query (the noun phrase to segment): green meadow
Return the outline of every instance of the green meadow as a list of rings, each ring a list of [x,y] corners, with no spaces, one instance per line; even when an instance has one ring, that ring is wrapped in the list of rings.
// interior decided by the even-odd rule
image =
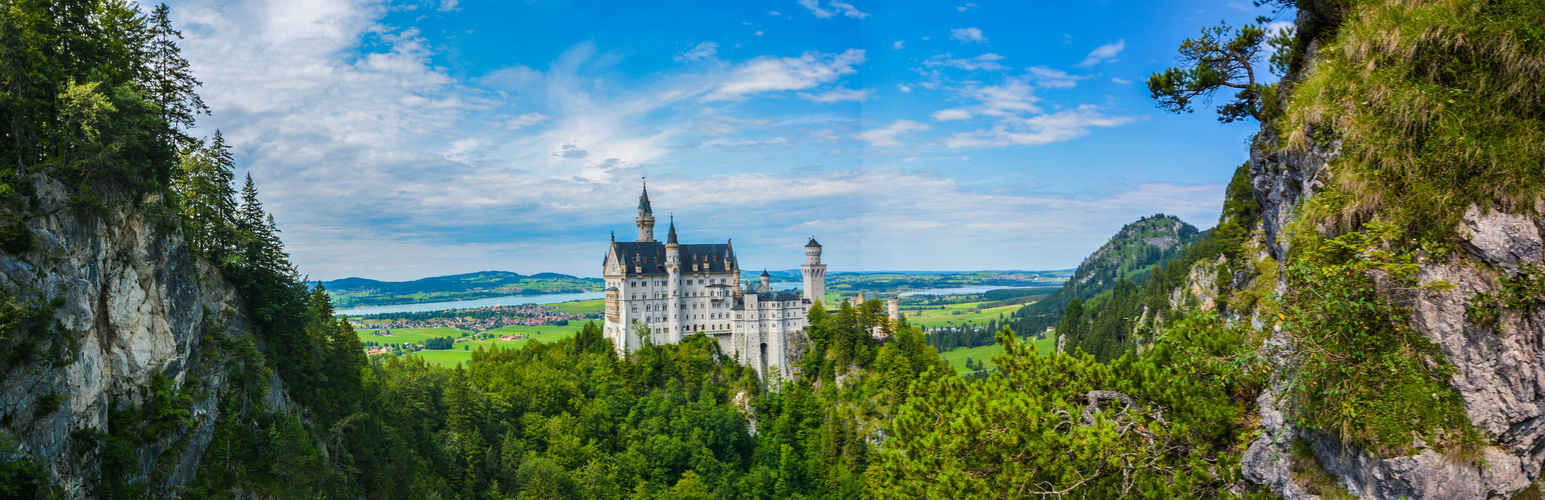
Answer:
[[[397,329],[375,328],[355,328],[356,334],[362,342],[375,342],[379,344],[400,344],[404,343],[421,344],[427,339],[444,337],[459,338],[468,332],[450,328]],[[372,332],[391,331],[392,336],[379,336]]]
[[[959,373],[967,373],[971,370],[966,369],[966,358],[982,362],[984,369],[989,370],[995,369],[997,365],[992,362],[992,357],[1005,352],[1000,344],[956,349],[940,353],[940,357]],[[1040,354],[1044,355],[1049,354],[1055,347],[1055,338],[1040,339],[1032,342]]]
[[[1025,305],[1012,305],[990,308],[978,309],[983,302],[972,302],[939,306],[925,306],[921,309],[915,308],[903,308],[902,313],[910,324],[923,327],[939,327],[972,325],[983,326],[991,320],[1008,319],[1012,313]]]
[[[566,326],[510,326],[488,331],[494,338],[468,341],[455,344],[453,348],[448,350],[426,350],[413,353],[408,356],[417,356],[430,363],[445,366],[452,366],[459,363],[464,364],[470,360],[472,352],[479,348],[490,349],[496,347],[503,349],[518,349],[524,347],[529,341],[554,342],[572,336],[583,327],[583,322],[575,322]],[[356,334],[363,341],[372,341],[382,344],[413,343],[418,344],[429,338],[445,337],[460,338],[469,332],[445,328],[432,328],[428,329],[392,329],[393,337],[376,336],[371,334],[372,329],[357,329]],[[508,341],[500,340],[498,336],[522,334],[529,338]]]

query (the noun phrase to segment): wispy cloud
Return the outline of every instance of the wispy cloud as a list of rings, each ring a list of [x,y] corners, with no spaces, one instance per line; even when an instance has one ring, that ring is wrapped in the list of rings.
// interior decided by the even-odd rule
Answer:
[[[798,93],[799,96],[810,101],[820,103],[831,103],[848,101],[861,102],[868,98],[874,91],[870,89],[850,89],[840,87],[828,91],[816,94],[806,93]]]
[[[973,27],[968,28],[951,29],[951,38],[959,41],[962,43],[986,43],[987,39],[979,28]]]
[[[717,52],[718,43],[706,41],[697,44],[691,49],[674,57],[675,61],[699,61],[713,58]]]
[[[1106,44],[1099,47],[1090,52],[1083,61],[1075,65],[1084,68],[1089,68],[1101,63],[1109,61],[1116,57],[1125,47],[1124,39],[1119,39],[1115,42]]]
[[[898,40],[893,42],[891,46],[892,50],[899,50],[904,48],[904,40]]]
[[[1037,146],[1074,139],[1088,134],[1092,127],[1112,127],[1132,123],[1140,118],[1106,115],[1093,105],[1082,105],[1075,109],[1025,118],[1007,117],[990,129],[956,133],[943,141],[947,148],[967,148],[1018,145]]]
[[[1010,69],[1008,67],[999,63],[1005,57],[994,53],[987,53],[968,58],[954,58],[950,52],[933,56],[923,61],[924,66],[932,68],[945,67],[952,67],[969,71],[982,70],[993,71]]]
[[[1071,88],[1076,86],[1078,81],[1090,78],[1087,76],[1080,76],[1072,75],[1062,70],[1053,69],[1043,66],[1027,68],[1027,77],[1034,82],[1036,86],[1046,88]]]
[[[956,10],[961,12],[965,12],[971,9],[979,7],[974,3],[968,3],[961,6],[956,6]]]
[[[549,117],[540,113],[532,112],[520,115],[505,122],[505,128],[511,130],[515,130],[523,128],[549,120]]]
[[[830,8],[829,10],[820,6],[819,0],[798,0],[798,4],[806,8],[815,17],[824,19],[831,18],[839,14],[847,17],[859,19],[868,18],[870,14],[859,11],[854,5],[838,0],[829,0],[827,4]]]
[[[881,128],[866,130],[856,134],[856,138],[867,142],[873,147],[900,147],[905,144],[900,140],[900,136],[913,132],[927,130],[931,127],[929,125],[909,120],[901,119]]]
[[[971,114],[968,110],[952,108],[937,111],[931,115],[935,120],[942,121],[964,120],[968,120],[972,118]]]
[[[849,49],[841,54],[829,54],[818,52],[807,52],[798,57],[762,57],[751,60],[735,68],[729,77],[703,98],[707,101],[740,99],[749,94],[774,91],[804,90],[835,81],[840,77],[858,72],[855,67],[865,61],[865,51],[860,49]]]

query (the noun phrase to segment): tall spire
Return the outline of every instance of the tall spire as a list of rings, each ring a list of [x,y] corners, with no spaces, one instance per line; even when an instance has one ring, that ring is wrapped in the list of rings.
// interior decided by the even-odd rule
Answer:
[[[652,209],[650,203],[647,192],[647,182],[645,180],[638,208],[645,213],[652,213]]]
[[[673,214],[672,214],[670,223],[669,228],[667,244],[677,244],[678,242],[676,231],[674,225]]]
[[[655,241],[653,237],[653,229],[655,221],[647,192],[647,184],[645,184],[639,200],[638,211],[638,215],[636,222],[638,229],[638,236],[636,241],[641,242],[651,242]]]

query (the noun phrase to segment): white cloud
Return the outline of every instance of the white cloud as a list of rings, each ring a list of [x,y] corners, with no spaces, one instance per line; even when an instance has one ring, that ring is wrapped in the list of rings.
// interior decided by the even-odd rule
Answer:
[[[899,138],[899,136],[918,131],[929,130],[929,125],[909,120],[898,120],[883,128],[866,130],[855,135],[859,139],[867,142],[873,147],[900,147],[904,145]]]
[[[1038,87],[1049,88],[1071,88],[1076,86],[1077,81],[1089,78],[1088,76],[1079,76],[1071,75],[1064,71],[1050,68],[1043,66],[1027,68],[1027,75]]]
[[[892,43],[891,49],[895,50],[899,50],[904,48],[904,40],[898,40]]]
[[[756,36],[762,36],[764,35],[764,31],[759,30],[752,33]]]
[[[810,89],[823,84],[830,83],[845,75],[856,73],[855,66],[865,62],[864,49],[849,49],[841,54],[828,54],[817,52],[807,52],[798,57],[761,57],[748,61],[732,70],[730,76],[704,97],[706,101],[742,99],[745,95],[763,92]]]
[[[1084,60],[1075,66],[1089,68],[1093,66],[1110,60],[1116,57],[1125,48],[1124,39],[1118,39],[1118,41],[1100,46],[1089,53]]]
[[[854,5],[837,0],[830,0],[829,4],[835,9],[841,11],[846,16],[852,18],[862,19],[870,16],[870,14],[859,11]]]
[[[936,120],[942,121],[961,120],[968,120],[973,117],[969,111],[962,109],[951,109],[945,109],[937,111],[931,115]]]
[[[956,10],[961,12],[965,12],[970,9],[979,7],[974,3],[968,3],[961,6],[956,6]]]
[[[897,84],[898,90],[904,93],[909,93],[912,91],[912,87],[904,84]]]
[[[769,15],[777,17],[778,16],[782,16],[781,12],[769,10],[767,11]]]
[[[698,61],[707,59],[711,59],[715,56],[717,49],[717,43],[709,41],[698,43],[698,44],[691,49],[684,53],[676,56],[673,59],[677,61]]]
[[[547,121],[549,117],[540,113],[533,112],[520,115],[505,122],[505,128],[511,130],[516,130]]]
[[[984,43],[988,41],[980,29],[975,27],[966,28],[952,29],[951,34],[952,39],[958,40],[962,43]]]
[[[798,0],[798,4],[806,8],[815,17],[824,19],[831,18],[840,13],[847,17],[861,19],[869,17],[869,14],[859,11],[854,5],[838,0],[829,0],[827,4],[832,9],[830,10],[821,7],[818,0]]]
[[[977,108],[978,112],[982,114],[1001,117],[1015,115],[1022,113],[1039,113],[1042,109],[1034,103],[1042,100],[1033,94],[1033,89],[1024,79],[1015,77],[1005,78],[1003,84],[992,86],[969,87],[962,93],[967,97],[978,100],[981,104]]]
[[[1128,124],[1140,119],[1136,117],[1112,116],[1101,113],[1096,106],[1082,105],[1075,109],[1024,118],[1017,117],[1001,120],[991,129],[956,133],[943,141],[947,148],[962,148],[1019,145],[1042,145],[1074,139],[1088,134],[1093,127],[1111,127]]]
[[[873,93],[873,89],[849,89],[840,87],[835,89],[818,94],[800,93],[797,95],[808,100],[819,103],[831,103],[849,101],[863,102],[869,95]]]
[[[459,0],[442,0],[442,1],[436,10],[443,11],[451,11],[456,10],[458,6]]]
[[[1114,77],[1110,79],[1114,83],[1125,85],[1133,83],[1132,81],[1124,79],[1118,77]]]
[[[923,62],[924,66],[933,68],[942,67],[952,67],[971,71],[980,70],[994,71],[1005,70],[1010,68],[997,62],[1005,58],[999,54],[987,53],[974,57],[961,59],[955,58],[949,52],[930,57]]]

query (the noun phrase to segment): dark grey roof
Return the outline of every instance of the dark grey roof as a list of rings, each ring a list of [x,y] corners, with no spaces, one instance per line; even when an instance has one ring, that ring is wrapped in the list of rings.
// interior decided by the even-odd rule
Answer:
[[[820,248],[822,246],[812,237],[805,247],[809,248],[810,247]]]
[[[647,213],[652,213],[651,206],[647,194],[647,186],[645,186],[641,195],[639,204],[638,208],[642,210]]]
[[[777,301],[798,300],[801,298],[798,292],[794,291],[775,291],[773,292],[762,292],[757,294],[759,301]]]
[[[674,244],[678,243],[678,240],[672,217],[672,220],[669,227],[668,237],[667,244]]]
[[[759,276],[766,277],[770,277],[770,275],[766,269],[764,269],[764,272]]]
[[[667,275],[665,245],[657,241],[651,242],[616,242],[612,244],[625,269],[624,274],[628,276],[647,275]],[[731,272],[739,266],[731,248],[726,244],[679,244],[679,255],[682,266],[682,273],[706,272],[717,273]],[[638,271],[634,264],[636,258],[643,271]],[[725,267],[725,256],[728,257],[730,268]],[[699,264],[698,271],[693,270],[693,263]]]

